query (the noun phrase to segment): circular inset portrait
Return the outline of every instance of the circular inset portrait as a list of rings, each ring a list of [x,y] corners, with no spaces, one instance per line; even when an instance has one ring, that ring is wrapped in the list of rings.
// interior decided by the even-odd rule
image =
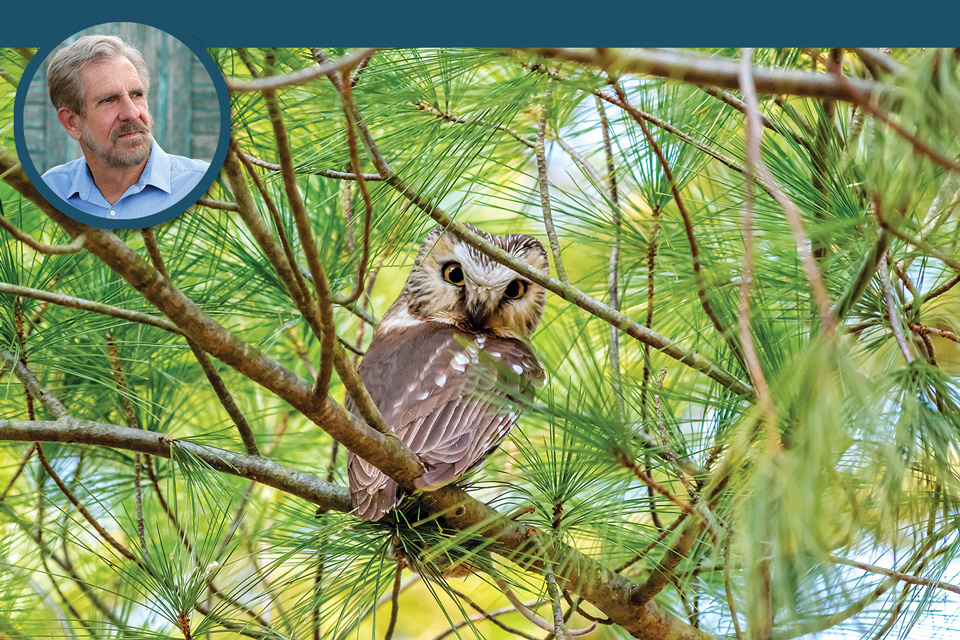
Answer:
[[[165,222],[184,212],[208,189],[220,171],[229,143],[229,102],[226,85],[209,54],[187,37],[137,23],[106,23],[82,30],[56,45],[41,49],[27,68],[16,95],[15,130],[18,154],[29,178],[48,201],[74,220],[102,228],[143,228]]]

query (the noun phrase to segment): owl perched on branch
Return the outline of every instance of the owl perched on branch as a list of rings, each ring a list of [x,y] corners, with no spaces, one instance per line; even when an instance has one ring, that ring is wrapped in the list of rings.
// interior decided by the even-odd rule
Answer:
[[[458,480],[493,451],[512,428],[518,417],[518,399],[544,378],[543,370],[527,341],[539,323],[545,304],[546,289],[513,272],[438,226],[427,235],[402,292],[377,325],[372,341],[358,370],[373,400],[398,437],[418,455],[427,472],[416,481],[417,489],[431,491]],[[402,498],[396,483],[375,467],[350,452],[348,459],[349,486],[353,505],[360,519],[376,521],[397,506]],[[471,227],[480,236],[541,270],[548,270],[547,254],[538,240],[526,234],[495,236]]]

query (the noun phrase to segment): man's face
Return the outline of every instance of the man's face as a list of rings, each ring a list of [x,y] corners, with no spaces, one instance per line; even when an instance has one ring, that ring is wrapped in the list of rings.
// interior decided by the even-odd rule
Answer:
[[[145,90],[135,67],[127,58],[121,56],[88,64],[81,69],[81,77],[85,91],[85,115],[78,118],[79,140],[89,151],[111,167],[133,167],[144,163],[150,155],[152,143],[152,120],[148,108]]]

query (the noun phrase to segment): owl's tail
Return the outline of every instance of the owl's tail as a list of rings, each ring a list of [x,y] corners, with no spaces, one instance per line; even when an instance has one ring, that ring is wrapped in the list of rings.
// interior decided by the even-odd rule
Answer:
[[[402,496],[398,495],[398,485],[377,468],[350,452],[348,456],[348,467],[349,485],[352,505],[356,514],[361,520],[370,521],[378,521],[387,513],[393,510],[399,503]]]

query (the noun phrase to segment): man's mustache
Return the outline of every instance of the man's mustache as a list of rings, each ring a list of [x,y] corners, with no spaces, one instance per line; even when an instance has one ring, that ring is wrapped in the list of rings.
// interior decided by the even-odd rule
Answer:
[[[140,122],[130,122],[127,122],[120,125],[111,132],[111,141],[116,142],[120,136],[136,132],[148,134],[150,129]]]

